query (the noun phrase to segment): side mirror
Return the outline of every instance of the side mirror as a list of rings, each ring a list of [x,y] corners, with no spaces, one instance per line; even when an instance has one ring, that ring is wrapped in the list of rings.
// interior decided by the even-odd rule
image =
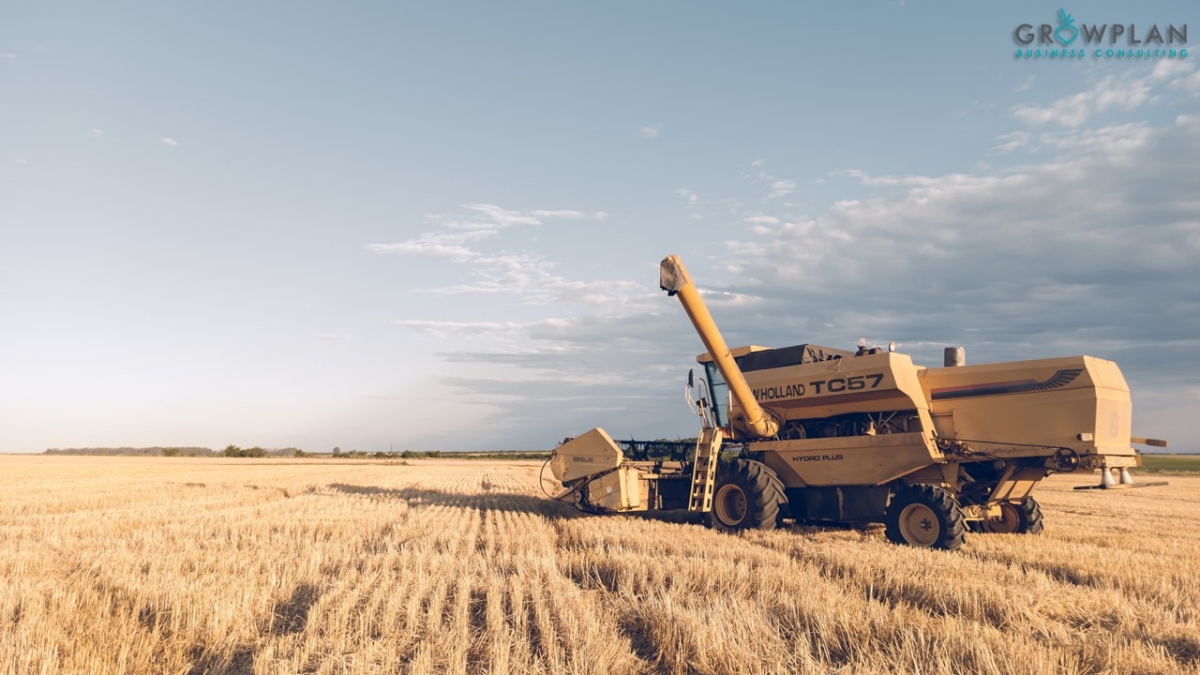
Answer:
[[[694,387],[694,369],[689,369],[687,384],[687,387],[690,389]]]

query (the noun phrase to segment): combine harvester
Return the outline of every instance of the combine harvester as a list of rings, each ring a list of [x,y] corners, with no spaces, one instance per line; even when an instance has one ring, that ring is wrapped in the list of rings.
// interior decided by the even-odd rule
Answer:
[[[1038,482],[1052,473],[1101,470],[1101,487],[1133,486],[1127,469],[1141,464],[1131,442],[1166,447],[1165,441],[1131,437],[1131,397],[1117,364],[1090,355],[966,366],[961,348],[947,348],[945,368],[924,368],[891,348],[848,351],[808,344],[776,349],[752,345],[729,350],[680,258],[671,255],[660,263],[660,287],[679,299],[708,352],[697,357],[707,376],[697,384],[689,372],[687,400],[702,420],[701,434],[688,451],[655,457],[642,442],[625,442],[627,452],[599,427],[557,446],[549,463],[565,490],[555,498],[572,502],[582,512],[605,513],[681,509],[707,514],[708,524],[718,530],[773,529],[787,516],[801,522],[852,523],[883,522],[890,541],[921,547],[955,550],[963,544],[965,532],[1034,534],[1043,530],[1042,513],[1032,493]],[[737,458],[721,462],[722,448],[738,448]]]

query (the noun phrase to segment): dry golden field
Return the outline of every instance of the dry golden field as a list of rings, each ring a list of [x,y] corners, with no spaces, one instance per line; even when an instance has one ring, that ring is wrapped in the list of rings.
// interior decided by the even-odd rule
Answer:
[[[1108,492],[1069,489],[1094,478],[1052,478],[1039,489],[1047,524],[1042,536],[974,535],[959,553],[891,546],[879,530],[795,528],[738,537],[718,534],[683,519],[586,516],[539,496],[537,462],[414,460],[408,465],[359,461],[7,456],[0,466],[0,673],[544,673],[1196,673],[1200,667],[1200,477],[1170,477],[1170,487]]]

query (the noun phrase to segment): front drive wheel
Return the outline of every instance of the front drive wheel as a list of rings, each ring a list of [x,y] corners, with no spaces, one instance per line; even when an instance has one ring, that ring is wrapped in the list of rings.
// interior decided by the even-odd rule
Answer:
[[[708,516],[708,524],[715,529],[728,532],[735,532],[748,529],[772,530],[776,527],[785,498],[782,484],[773,470],[760,462],[749,460],[739,459],[719,466],[713,500],[713,507]]]
[[[957,550],[964,544],[965,520],[961,508],[952,495],[943,488],[922,484],[900,486],[894,493],[886,513],[886,537],[893,542],[919,547],[949,550]]]
[[[991,533],[1039,534],[1043,529],[1042,513],[1036,500],[1031,497],[1019,503],[1007,502],[1000,503],[1001,517],[997,518],[991,518],[980,521],[972,529],[980,532]]]

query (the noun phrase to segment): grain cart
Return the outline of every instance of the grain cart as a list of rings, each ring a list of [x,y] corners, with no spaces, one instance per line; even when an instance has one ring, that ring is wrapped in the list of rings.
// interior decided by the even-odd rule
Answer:
[[[804,522],[853,523],[883,522],[888,539],[897,543],[952,550],[962,546],[965,531],[1034,534],[1042,530],[1042,513],[1031,492],[1049,473],[1100,470],[1105,484],[1112,484],[1114,469],[1129,483],[1128,468],[1141,464],[1132,441],[1164,446],[1166,442],[1131,438],[1131,398],[1117,364],[1090,355],[964,366],[961,349],[948,349],[945,368],[917,367],[908,355],[876,348],[851,351],[806,344],[776,349],[753,345],[729,349],[680,258],[671,255],[660,263],[660,287],[678,298],[707,350],[697,358],[706,374],[697,384],[689,372],[688,399],[703,423],[691,453],[670,459],[630,455],[599,427],[559,445],[549,463],[565,490],[558,496],[586,512],[606,513],[675,509],[706,513],[709,525],[719,530],[772,529],[786,517]],[[736,459],[721,460],[736,449]]]

